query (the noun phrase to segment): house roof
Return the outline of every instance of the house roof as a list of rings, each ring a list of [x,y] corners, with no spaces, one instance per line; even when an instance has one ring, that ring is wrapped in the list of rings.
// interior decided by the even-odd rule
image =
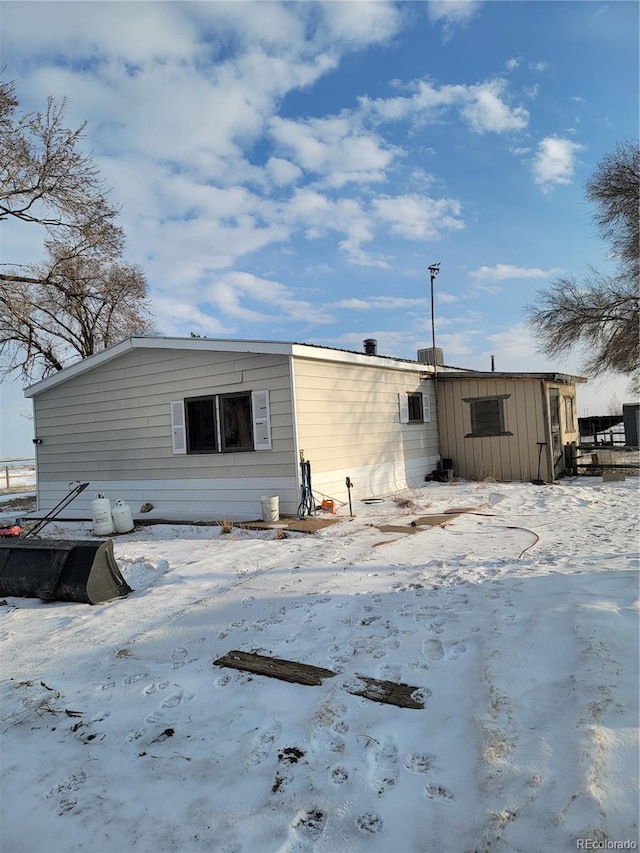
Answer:
[[[390,356],[374,355],[326,346],[278,341],[230,339],[158,337],[131,337],[109,347],[25,388],[24,397],[34,397],[41,393],[110,361],[133,349],[166,349],[266,354],[303,357],[321,360],[390,368],[398,370],[431,374],[434,366],[415,361]]]
[[[362,365],[366,367],[381,367],[421,374],[432,374],[434,366],[413,360],[376,354],[372,355],[361,352],[313,344],[277,341],[231,339],[156,337],[130,337],[74,364],[24,389],[24,397],[34,397],[41,393],[110,361],[133,349],[167,349],[264,354],[272,354]],[[438,365],[438,379],[501,378],[544,379],[563,383],[586,382],[584,378],[557,373],[504,373],[475,371],[444,365]]]
[[[513,372],[479,371],[454,368],[445,373],[438,373],[438,380],[443,380],[447,381],[454,380],[483,379],[508,379],[541,380],[566,384],[579,384],[588,382],[588,378],[561,373],[553,372]]]

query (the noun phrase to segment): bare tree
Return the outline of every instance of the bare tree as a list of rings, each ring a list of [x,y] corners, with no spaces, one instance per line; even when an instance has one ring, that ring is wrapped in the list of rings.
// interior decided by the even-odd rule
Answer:
[[[145,303],[146,283],[143,275],[138,268],[121,263],[107,262],[94,258],[75,257],[54,262],[55,275],[42,276],[43,268],[32,269],[33,275],[13,283],[11,288],[0,289],[0,350],[4,356],[4,372],[20,371],[25,380],[47,376],[79,358],[84,358],[123,338],[150,330],[152,325]]]
[[[637,143],[627,141],[618,145],[613,152],[604,157],[586,186],[587,198],[596,204],[595,220],[602,236],[610,245],[612,258],[618,264],[614,275],[605,275],[593,269],[580,281],[572,277],[558,278],[549,289],[538,292],[536,303],[527,307],[528,318],[541,350],[552,356],[564,355],[575,348],[582,348],[587,354],[583,368],[588,375],[597,376],[611,371],[629,377],[631,388],[636,391],[640,386],[640,299],[638,289],[638,274],[640,269],[639,232],[640,188],[640,149]]]
[[[108,201],[102,180],[91,156],[80,151],[85,124],[73,131],[64,126],[65,100],[48,99],[46,111],[20,114],[12,82],[0,82],[0,219],[42,230],[44,262],[4,262],[0,274],[0,376],[20,372],[25,380],[38,379],[130,335],[147,333],[153,328],[146,302],[146,284],[142,271],[123,262],[124,232],[116,221],[118,212]]]

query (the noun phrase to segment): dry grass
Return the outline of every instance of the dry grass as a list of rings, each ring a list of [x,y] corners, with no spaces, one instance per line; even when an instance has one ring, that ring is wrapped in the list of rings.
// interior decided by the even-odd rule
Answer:
[[[233,529],[233,525],[229,520],[224,520],[220,522],[221,534],[230,534]]]

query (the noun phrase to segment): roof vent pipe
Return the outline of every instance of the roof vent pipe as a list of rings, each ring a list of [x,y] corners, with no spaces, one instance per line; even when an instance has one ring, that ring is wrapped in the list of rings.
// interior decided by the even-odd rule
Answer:
[[[493,355],[491,355],[491,372],[495,372],[495,356]]]
[[[369,338],[364,340],[363,345],[364,343],[364,350],[365,354],[370,355],[377,355],[377,340],[375,339]]]

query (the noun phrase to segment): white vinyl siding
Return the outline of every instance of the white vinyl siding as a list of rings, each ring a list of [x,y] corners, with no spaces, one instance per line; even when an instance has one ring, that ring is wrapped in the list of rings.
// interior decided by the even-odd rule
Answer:
[[[145,500],[160,508],[166,504],[165,519],[189,503],[188,489],[173,490],[172,482],[205,481],[209,484],[205,495],[194,504],[200,510],[193,517],[215,517],[212,507],[224,504],[224,496],[218,492],[234,482],[234,505],[240,508],[243,493],[250,503],[257,488],[259,494],[279,494],[281,513],[295,512],[299,500],[298,463],[294,450],[290,368],[288,355],[169,349],[159,347],[134,349],[39,393],[34,399],[35,420],[34,431],[43,441],[38,453],[38,510],[48,510],[64,496],[56,485],[74,480],[91,482],[87,495],[91,495],[97,482],[112,500],[121,497],[118,483],[144,482]],[[270,448],[270,452],[187,453],[183,400],[200,396],[254,391],[262,392],[258,407],[261,415],[259,450]],[[80,498],[69,507],[72,514],[86,511]],[[259,518],[260,503],[244,515],[244,519]],[[268,486],[270,482],[279,483],[277,492]]]
[[[435,469],[439,458],[435,419],[428,423],[408,423],[408,392],[423,395],[420,418],[424,409],[424,398],[429,397],[435,407],[433,379],[423,377],[423,367],[416,365],[415,373],[378,365],[353,365],[296,357],[294,365],[295,389],[298,425],[298,445],[311,465],[314,488],[340,500],[346,499],[345,477],[349,475],[354,483],[354,500],[400,489],[423,485],[425,476]]]

